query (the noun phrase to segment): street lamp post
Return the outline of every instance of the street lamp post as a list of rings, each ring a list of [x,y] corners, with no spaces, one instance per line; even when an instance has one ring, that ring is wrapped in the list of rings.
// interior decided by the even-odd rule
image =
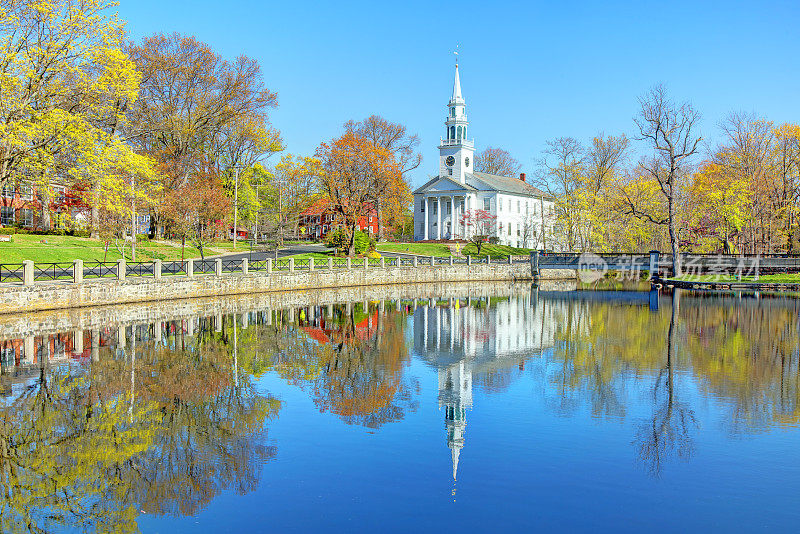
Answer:
[[[238,187],[239,167],[237,163],[234,167],[235,173],[235,187],[234,210],[234,218],[233,241],[233,249],[236,249],[238,230]]]

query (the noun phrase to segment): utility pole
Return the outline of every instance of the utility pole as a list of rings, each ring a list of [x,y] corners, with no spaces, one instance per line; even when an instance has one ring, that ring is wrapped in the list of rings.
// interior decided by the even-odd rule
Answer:
[[[233,249],[236,249],[238,229],[238,185],[239,169],[237,163],[234,168],[235,170],[235,185],[234,214],[233,244]]]
[[[136,261],[136,220],[135,197],[135,178],[133,174],[131,176],[131,207],[132,211],[131,218],[131,233],[132,237],[131,252],[131,261],[134,262]]]

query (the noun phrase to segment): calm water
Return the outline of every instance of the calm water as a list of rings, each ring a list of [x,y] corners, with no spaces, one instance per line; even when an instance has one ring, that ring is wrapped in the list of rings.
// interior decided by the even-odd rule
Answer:
[[[504,294],[445,299],[360,302],[162,321],[0,340],[3,361],[0,448],[2,467],[1,531],[131,531],[156,532],[319,531],[342,532],[489,531],[536,528],[565,531],[796,531],[799,519],[800,301],[793,298],[651,294],[644,292],[545,291],[517,286]]]

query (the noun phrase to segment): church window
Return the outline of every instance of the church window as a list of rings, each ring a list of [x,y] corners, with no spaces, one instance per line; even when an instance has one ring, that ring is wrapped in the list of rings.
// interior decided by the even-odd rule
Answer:
[[[452,168],[448,168],[448,175],[451,176],[452,176],[453,172],[453,169]]]
[[[424,199],[423,199],[420,205],[420,212],[423,213],[425,212],[425,205],[426,203]]]
[[[463,138],[466,139],[467,139],[467,127],[465,126],[463,130]]]
[[[458,126],[456,131],[456,135],[458,140],[462,139],[462,127],[460,126]]]
[[[451,117],[455,117],[455,107],[451,107],[450,110],[450,115]]]
[[[446,202],[447,212],[448,215],[451,214],[452,207],[450,202]]]
[[[455,126],[451,126],[450,128],[450,132],[449,139],[454,140],[455,138]]]
[[[435,215],[437,215],[438,207],[438,202],[433,204],[433,210],[432,214]]]
[[[490,211],[491,206],[490,204],[491,202],[489,198],[484,198],[484,210],[486,211]]]

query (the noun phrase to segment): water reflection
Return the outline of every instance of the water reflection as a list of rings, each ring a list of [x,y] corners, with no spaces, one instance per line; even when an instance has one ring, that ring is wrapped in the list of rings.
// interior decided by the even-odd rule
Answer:
[[[0,339],[0,383],[4,400],[0,411],[0,487],[4,494],[0,522],[3,531],[136,530],[140,514],[177,517],[196,515],[225,491],[243,494],[258,491],[261,478],[271,476],[264,466],[279,458],[280,444],[268,439],[269,423],[277,421],[285,404],[270,393],[270,384],[284,383],[311,400],[318,417],[379,432],[417,417],[426,387],[438,393],[429,400],[442,411],[454,482],[465,451],[487,439],[484,429],[467,430],[468,412],[491,396],[508,400],[506,410],[533,416],[537,409],[569,421],[591,416],[598,424],[619,423],[628,450],[641,470],[654,477],[666,477],[673,462],[691,462],[701,446],[700,432],[715,430],[727,436],[743,436],[796,426],[800,420],[800,300],[762,295],[718,295],[624,291],[549,291],[517,286],[502,294],[472,292],[446,298],[367,300],[162,320]],[[431,373],[411,372],[415,361]],[[511,391],[523,381],[525,394]],[[509,413],[496,413],[500,425]]]

